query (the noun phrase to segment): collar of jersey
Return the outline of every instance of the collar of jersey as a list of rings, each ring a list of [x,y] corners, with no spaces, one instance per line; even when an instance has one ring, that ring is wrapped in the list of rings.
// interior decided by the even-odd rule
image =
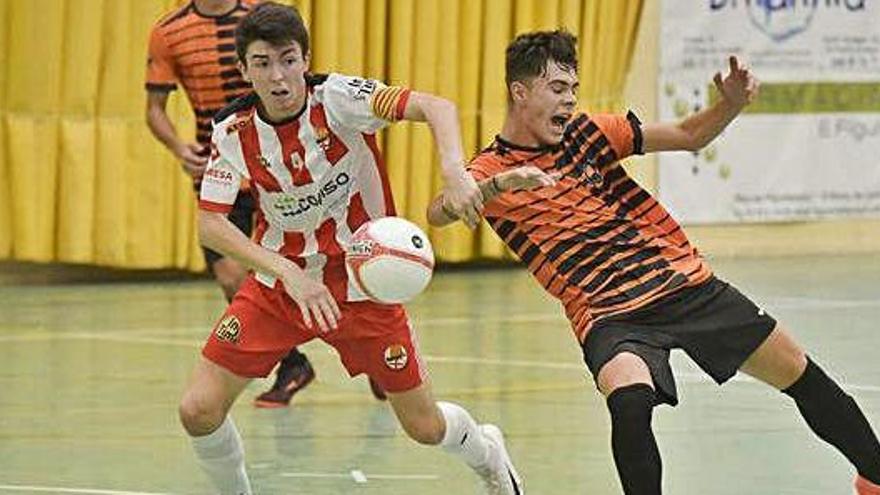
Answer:
[[[241,7],[241,0],[238,0],[233,8],[226,12],[221,14],[211,15],[200,12],[194,1],[192,3],[192,7],[194,12],[199,16],[204,18],[215,19],[222,18],[230,15]]]
[[[303,105],[297,113],[291,116],[278,121],[273,121],[265,112],[263,108],[262,101],[258,101],[256,105],[256,113],[261,121],[271,126],[276,127],[285,125],[298,120],[305,111],[308,105],[309,95],[307,91]]]
[[[536,153],[543,153],[555,151],[561,145],[552,145],[530,146],[516,144],[504,139],[500,135],[496,135],[495,139],[498,144],[505,148],[516,151],[520,151]]]

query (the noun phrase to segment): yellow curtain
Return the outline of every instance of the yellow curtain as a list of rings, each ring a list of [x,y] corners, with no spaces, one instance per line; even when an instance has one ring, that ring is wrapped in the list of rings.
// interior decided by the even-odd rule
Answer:
[[[179,0],[33,0],[25,2],[0,2],[0,258],[45,262],[55,261],[132,268],[178,268],[195,271],[205,268],[195,230],[195,203],[189,181],[167,151],[151,135],[144,122],[143,74],[148,32],[160,15],[186,2]],[[593,110],[620,110],[623,84],[629,66],[643,0],[287,0],[298,7],[309,24],[313,40],[313,69],[369,76],[447,97],[458,103],[466,153],[474,153],[490,142],[502,125],[505,108],[504,48],[514,35],[527,30],[566,27],[579,37],[582,108]],[[381,136],[400,213],[425,227],[425,208],[441,184],[429,129],[425,126],[399,123]],[[485,225],[472,233],[460,226],[430,231],[439,259],[452,262],[509,258],[508,252]],[[171,112],[184,136],[193,134],[192,116],[180,91],[171,99]]]

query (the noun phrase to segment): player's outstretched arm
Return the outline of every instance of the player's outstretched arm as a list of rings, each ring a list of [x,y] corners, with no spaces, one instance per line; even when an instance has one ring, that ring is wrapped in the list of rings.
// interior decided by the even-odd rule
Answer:
[[[270,274],[281,280],[287,292],[300,308],[307,326],[311,328],[313,320],[322,332],[327,332],[336,327],[341,313],[335,300],[327,287],[323,284],[309,278],[301,268],[291,261],[278,254],[256,244],[243,233],[222,213],[199,210],[198,221],[200,241],[205,246],[232,258],[249,268],[264,273]]]
[[[557,174],[548,174],[534,166],[523,166],[501,173],[480,181],[478,185],[486,204],[503,192],[532,189],[540,187],[554,186],[559,177]],[[441,192],[431,203],[428,208],[427,217],[430,225],[440,227],[450,224],[459,219],[444,203],[445,198]]]
[[[759,84],[750,71],[733,55],[729,60],[729,73],[723,79],[720,72],[715,74],[713,81],[720,95],[719,100],[712,106],[694,114],[677,123],[659,123],[642,125],[643,152],[676,151],[697,151],[715,139],[744,108],[757,97]]]
[[[404,112],[404,119],[413,121],[428,122],[440,155],[444,187],[443,193],[446,198],[446,207],[460,218],[471,228],[475,228],[479,221],[484,202],[481,192],[473,178],[464,169],[464,157],[457,108],[451,101],[427,93],[412,92]]]

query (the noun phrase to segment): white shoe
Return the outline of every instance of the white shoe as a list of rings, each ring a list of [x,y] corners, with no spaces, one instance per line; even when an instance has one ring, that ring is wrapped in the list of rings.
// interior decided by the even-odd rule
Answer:
[[[476,470],[482,479],[486,495],[524,495],[523,483],[511,461],[506,449],[502,432],[497,426],[490,424],[484,424],[479,426],[489,448],[489,455],[486,467]]]

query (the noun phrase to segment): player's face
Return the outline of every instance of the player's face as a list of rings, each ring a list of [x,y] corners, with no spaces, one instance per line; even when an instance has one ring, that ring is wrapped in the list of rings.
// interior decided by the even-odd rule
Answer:
[[[299,43],[295,42],[279,46],[274,45],[262,40],[250,42],[246,51],[246,64],[239,64],[245,80],[251,82],[270,118],[281,120],[295,114],[300,110],[304,102],[306,91],[305,75],[309,65],[309,56],[302,53]]]
[[[522,123],[539,145],[554,145],[560,143],[567,123],[575,111],[579,84],[576,73],[572,70],[563,67],[551,60],[548,64],[544,74],[531,80],[528,84],[524,84],[521,97],[518,101],[514,94],[515,104],[519,105],[519,109]]]

